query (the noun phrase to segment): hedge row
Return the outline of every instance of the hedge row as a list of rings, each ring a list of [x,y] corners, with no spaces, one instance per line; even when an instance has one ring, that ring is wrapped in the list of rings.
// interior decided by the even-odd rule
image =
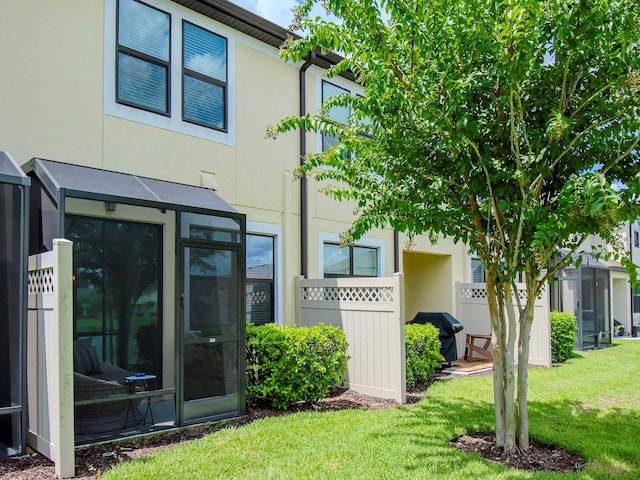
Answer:
[[[332,387],[340,385],[346,380],[347,342],[344,332],[338,328],[324,325],[307,328],[269,324],[258,326],[247,324],[247,396],[252,399],[265,401],[277,408],[285,409],[298,402],[311,402],[327,397]],[[439,329],[432,325],[409,324],[405,326],[406,349],[406,366],[407,388],[411,389],[427,381],[443,359],[440,353]]]

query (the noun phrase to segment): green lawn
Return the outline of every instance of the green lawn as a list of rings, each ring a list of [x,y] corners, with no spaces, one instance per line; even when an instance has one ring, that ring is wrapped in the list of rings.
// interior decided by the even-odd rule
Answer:
[[[465,431],[488,431],[493,425],[491,377],[460,378],[436,383],[429,390],[427,398],[415,406],[384,410],[297,414],[285,417],[264,419],[238,429],[220,431],[204,438],[146,458],[125,463],[106,473],[104,479],[352,479],[614,479],[640,479],[640,341],[619,341],[613,348],[583,353],[563,366],[549,369],[535,368],[530,371],[530,433],[535,439],[560,445],[584,456],[588,462],[586,470],[573,474],[530,473],[504,467],[473,455],[462,453],[448,446],[448,440]]]

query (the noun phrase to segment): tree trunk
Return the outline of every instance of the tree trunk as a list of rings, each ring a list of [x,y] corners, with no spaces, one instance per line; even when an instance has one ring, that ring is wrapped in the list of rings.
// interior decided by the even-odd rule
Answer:
[[[486,284],[487,297],[491,322],[493,367],[493,382],[494,402],[496,426],[496,445],[503,448],[505,441],[505,392],[504,347],[502,331],[502,323],[500,319],[500,315],[495,280],[489,275],[487,275]]]
[[[521,312],[520,321],[518,349],[518,370],[517,393],[517,431],[518,447],[526,451],[529,447],[529,438],[528,427],[529,425],[527,401],[528,403],[528,367],[530,348],[530,339],[534,313],[535,303],[535,293],[531,289],[527,288],[527,299],[524,310]]]
[[[507,324],[507,345],[505,359],[505,374],[506,378],[505,387],[505,440],[504,449],[506,453],[514,453],[516,449],[515,397],[515,347],[517,335],[517,319],[514,307],[514,293],[509,282],[504,285],[504,293],[503,297],[504,307],[503,314],[506,314],[503,322]]]

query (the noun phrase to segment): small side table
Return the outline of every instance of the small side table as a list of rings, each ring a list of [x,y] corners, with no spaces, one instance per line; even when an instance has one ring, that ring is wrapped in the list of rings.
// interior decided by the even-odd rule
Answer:
[[[135,393],[135,389],[137,385],[141,386],[144,392],[149,390],[149,380],[156,380],[156,375],[146,375],[132,375],[125,378],[129,388],[129,393],[131,394]],[[129,410],[132,413],[134,425],[138,422],[136,415],[136,408],[133,402],[133,398],[130,398],[124,425],[126,430],[129,416]],[[144,426],[147,420],[147,416],[150,416],[151,421],[151,425],[154,425],[154,421],[152,409],[150,403],[150,396],[146,396],[147,404],[144,417],[141,424]]]

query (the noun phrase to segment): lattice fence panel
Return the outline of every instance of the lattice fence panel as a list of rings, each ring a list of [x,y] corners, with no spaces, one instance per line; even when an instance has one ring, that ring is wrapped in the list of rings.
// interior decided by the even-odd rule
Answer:
[[[394,289],[391,287],[332,287],[312,286],[310,287],[303,287],[302,295],[304,300],[317,301],[337,301],[360,302],[394,302]]]
[[[461,299],[487,299],[487,292],[485,288],[467,288],[463,287],[461,290]],[[523,303],[527,301],[527,295],[526,290],[520,289],[516,292],[519,298]]]
[[[461,297],[464,299],[487,299],[487,294],[486,289],[482,288],[461,288]]]
[[[28,272],[28,293],[32,294],[53,293],[54,289],[54,273],[53,266],[41,269],[35,270]]]

